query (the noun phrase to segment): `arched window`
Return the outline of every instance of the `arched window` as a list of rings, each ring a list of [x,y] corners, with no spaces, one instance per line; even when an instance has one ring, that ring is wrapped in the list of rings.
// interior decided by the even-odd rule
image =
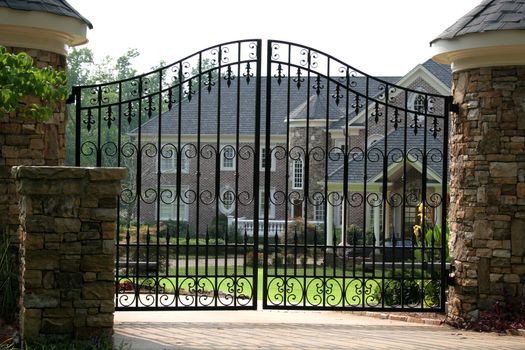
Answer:
[[[220,209],[222,213],[227,215],[232,213],[234,211],[235,207],[235,194],[231,188],[227,187],[225,188],[224,188],[220,195]]]

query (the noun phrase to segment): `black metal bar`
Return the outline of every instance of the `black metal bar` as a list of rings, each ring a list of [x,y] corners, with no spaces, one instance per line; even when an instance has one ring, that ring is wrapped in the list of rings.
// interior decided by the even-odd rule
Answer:
[[[266,81],[266,108],[265,131],[265,164],[264,172],[265,176],[264,189],[263,195],[264,193],[263,225],[264,229],[263,264],[263,308],[268,306],[268,260],[269,228],[268,222],[269,222],[270,186],[270,167],[267,165],[271,158],[270,146],[271,128],[271,99],[267,96],[271,96],[272,88],[272,82],[271,78]],[[268,55],[267,64],[267,71],[269,75],[271,71],[272,41],[268,41],[267,51]],[[260,146],[256,144],[256,150],[260,150]],[[259,213],[254,217],[259,217]]]
[[[442,187],[441,200],[441,248],[441,265],[440,302],[440,311],[444,312],[445,310],[446,291],[448,284],[447,282],[448,278],[446,267],[446,261],[448,257],[447,252],[447,247],[448,243],[447,238],[447,217],[448,195],[447,189],[448,179],[448,153],[449,131],[450,106],[451,106],[453,99],[451,95],[444,98],[443,138],[443,158],[442,179],[441,183]]]
[[[258,283],[258,272],[257,268],[258,264],[259,224],[258,216],[259,208],[259,190],[260,186],[259,169],[260,144],[261,104],[261,80],[262,52],[262,42],[259,38],[256,42],[256,54],[257,64],[256,75],[255,112],[255,129],[254,164],[254,180],[253,184],[254,206],[254,228],[253,232],[254,238],[253,248],[254,254],[252,274],[253,272],[253,301],[252,308],[257,309]],[[266,301],[264,289],[263,290],[263,303]],[[265,96],[271,96],[269,93]],[[268,129],[265,133],[268,134]],[[268,44],[270,47],[270,42]]]

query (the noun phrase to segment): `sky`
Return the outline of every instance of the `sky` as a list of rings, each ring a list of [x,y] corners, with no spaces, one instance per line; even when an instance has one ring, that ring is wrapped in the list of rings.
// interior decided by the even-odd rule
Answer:
[[[458,19],[479,4],[481,0],[302,0],[243,0],[192,0],[188,1],[162,0],[67,0],[71,5],[92,22],[94,28],[87,33],[89,43],[85,45],[93,50],[98,60],[107,55],[117,57],[123,54],[130,48],[137,48],[141,55],[132,62],[139,73],[146,72],[161,61],[171,63],[207,47],[232,40],[256,38],[285,40],[309,46],[329,54],[370,75],[383,76],[395,76],[404,75],[417,65],[432,57],[434,51],[428,44]]]

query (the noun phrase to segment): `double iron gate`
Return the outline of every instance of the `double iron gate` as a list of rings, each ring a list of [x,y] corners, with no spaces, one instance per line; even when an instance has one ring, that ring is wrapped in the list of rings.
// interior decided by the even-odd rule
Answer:
[[[116,309],[121,310],[179,309],[255,309],[260,299],[264,308],[403,310],[432,311],[444,309],[445,298],[447,149],[449,97],[396,85],[394,81],[376,79],[316,49],[283,41],[268,41],[265,58],[261,40],[242,40],[213,46],[153,72],[114,82],[73,88],[76,111],[76,166],[127,166],[130,175],[124,180],[118,208],[116,252]]]

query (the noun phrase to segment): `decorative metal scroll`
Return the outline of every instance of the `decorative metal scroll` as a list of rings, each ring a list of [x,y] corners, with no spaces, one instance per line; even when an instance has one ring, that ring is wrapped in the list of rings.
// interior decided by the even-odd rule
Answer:
[[[129,168],[119,200],[116,251],[116,310],[221,309],[255,309],[260,298],[264,308],[362,310],[404,310],[427,311],[444,310],[447,260],[446,227],[449,97],[437,94],[427,86],[401,87],[394,80],[373,78],[331,56],[306,46],[280,41],[269,41],[264,63],[261,39],[228,42],[205,49],[167,66],[148,73],[119,81],[75,88],[76,166],[118,166]]]
[[[371,77],[329,55],[309,47],[282,41],[268,41],[267,75],[272,79],[266,90],[266,148],[281,160],[282,167],[272,171],[266,168],[265,185],[265,207],[289,217],[288,223],[280,230],[265,229],[263,295],[264,308],[372,310],[403,310],[432,311],[444,309],[446,281],[446,205],[448,118],[450,99],[419,87],[405,88],[392,81]],[[288,181],[283,185],[277,185],[283,175]],[[286,96],[286,103],[279,103],[279,96]]]

